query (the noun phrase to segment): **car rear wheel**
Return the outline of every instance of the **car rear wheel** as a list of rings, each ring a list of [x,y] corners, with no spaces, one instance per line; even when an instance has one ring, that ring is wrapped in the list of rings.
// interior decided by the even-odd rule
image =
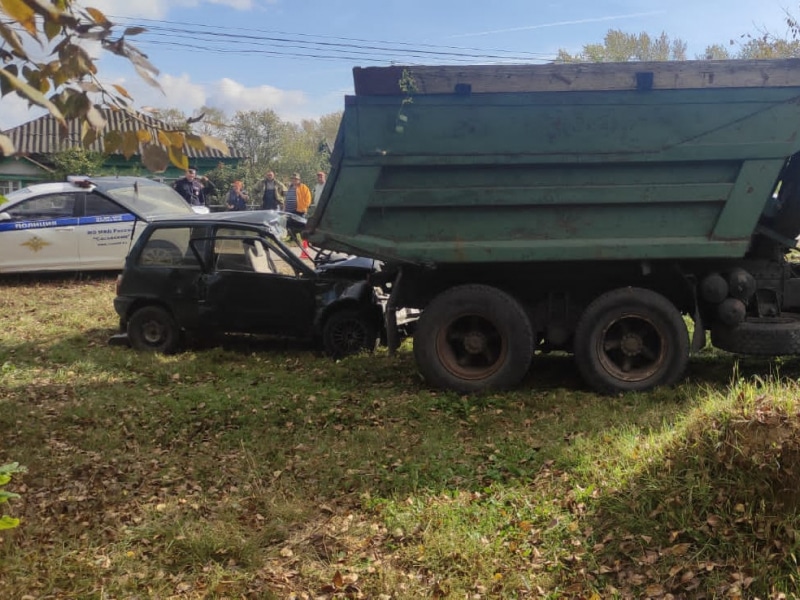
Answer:
[[[378,335],[376,324],[363,312],[356,309],[343,309],[330,315],[323,326],[322,339],[325,352],[333,358],[340,358],[363,351],[371,352],[375,350]]]
[[[176,352],[180,344],[180,331],[174,319],[165,309],[155,306],[147,306],[137,310],[130,318],[127,329],[130,342],[133,348],[142,351],[159,352],[167,354]]]

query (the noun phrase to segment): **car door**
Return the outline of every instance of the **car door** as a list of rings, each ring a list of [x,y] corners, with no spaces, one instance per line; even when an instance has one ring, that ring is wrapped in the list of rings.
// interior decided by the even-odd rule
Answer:
[[[81,203],[77,230],[78,250],[82,269],[91,270],[121,270],[129,250],[136,218],[130,211],[118,204],[96,193],[86,193]]]
[[[283,250],[269,240],[255,235],[250,231],[227,227],[217,230],[213,244],[214,251],[213,264],[205,279],[205,299],[208,314],[213,314],[215,323],[223,331],[298,337],[311,336],[315,312],[315,278],[312,271],[300,268],[284,254]]]
[[[4,218],[0,222],[0,272],[50,271],[55,270],[78,270],[80,266],[77,235],[77,204],[83,196],[83,192],[59,192],[39,196],[21,201],[10,207],[4,207],[2,211]]]

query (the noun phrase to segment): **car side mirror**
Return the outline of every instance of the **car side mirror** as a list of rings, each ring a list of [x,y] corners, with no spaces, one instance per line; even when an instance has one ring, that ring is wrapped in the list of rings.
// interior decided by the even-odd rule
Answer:
[[[11,216],[9,213],[5,212],[0,212],[0,221],[8,221],[12,220]]]

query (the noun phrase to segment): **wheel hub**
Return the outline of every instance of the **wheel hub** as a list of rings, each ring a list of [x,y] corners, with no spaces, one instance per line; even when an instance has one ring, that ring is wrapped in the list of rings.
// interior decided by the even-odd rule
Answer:
[[[161,341],[162,337],[162,330],[160,326],[156,323],[151,321],[145,324],[142,329],[143,337],[148,343],[155,344]]]
[[[621,351],[627,356],[636,356],[641,353],[643,346],[643,342],[640,335],[631,333],[626,333],[621,340]]]
[[[477,331],[473,331],[466,334],[463,341],[464,349],[470,354],[474,355],[483,353],[487,346],[487,341],[486,336],[482,333]]]

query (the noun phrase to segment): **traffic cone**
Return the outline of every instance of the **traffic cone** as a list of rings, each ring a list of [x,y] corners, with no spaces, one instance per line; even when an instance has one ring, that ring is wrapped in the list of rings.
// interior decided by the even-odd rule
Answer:
[[[307,240],[303,239],[302,242],[302,251],[300,255],[301,260],[302,259],[307,259],[311,260],[311,258],[306,251],[308,247],[308,243]]]

